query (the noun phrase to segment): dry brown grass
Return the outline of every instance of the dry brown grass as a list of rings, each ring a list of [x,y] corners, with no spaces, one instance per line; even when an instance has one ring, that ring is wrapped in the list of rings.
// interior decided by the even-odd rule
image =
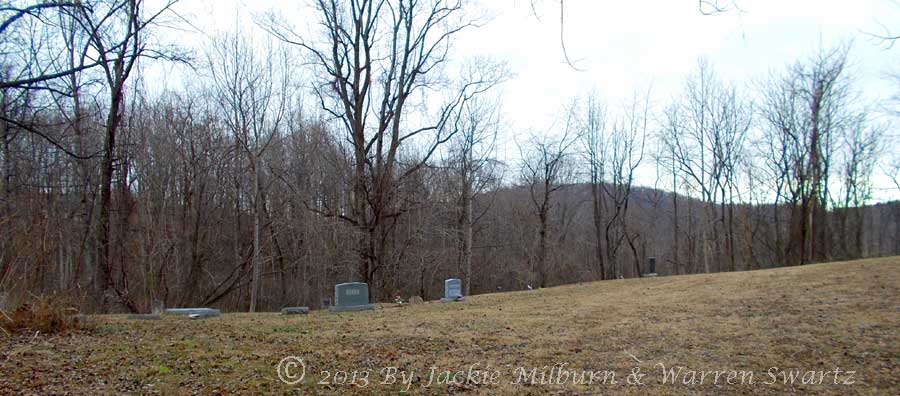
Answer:
[[[65,299],[54,296],[33,296],[31,301],[23,304],[9,314],[4,311],[0,311],[0,327],[7,336],[17,333],[28,333],[32,335],[36,333],[51,334],[62,333],[68,331],[81,329],[83,323],[79,319],[78,310],[70,306]]]
[[[900,387],[900,260],[896,257],[750,272],[611,281],[567,286],[535,291],[472,296],[462,303],[431,303],[398,308],[381,304],[375,311],[336,314],[314,312],[307,316],[281,316],[274,314],[228,314],[201,322],[168,317],[160,321],[129,321],[123,316],[98,317],[95,332],[52,337],[13,337],[0,342],[0,394],[358,394],[397,395],[402,386],[380,384],[383,368],[396,367],[418,376],[408,394],[573,395],[577,394],[630,395],[768,395],[791,394],[840,395],[888,395]],[[617,384],[571,385],[515,385],[517,367],[541,368],[563,362],[569,370],[608,370],[616,373]],[[726,384],[724,375],[716,384],[711,377],[693,385],[661,383],[660,364],[700,371],[753,371],[754,384]],[[474,363],[500,372],[500,384],[426,385],[432,365],[443,371],[467,370]],[[832,378],[813,384],[770,382],[767,371],[774,367],[791,372],[854,371],[853,385],[835,385]],[[302,357],[306,364],[306,380],[293,387],[280,382],[274,369],[282,358],[292,355]],[[319,385],[323,370],[369,371],[369,386]],[[639,366],[643,385],[628,385],[627,376]]]

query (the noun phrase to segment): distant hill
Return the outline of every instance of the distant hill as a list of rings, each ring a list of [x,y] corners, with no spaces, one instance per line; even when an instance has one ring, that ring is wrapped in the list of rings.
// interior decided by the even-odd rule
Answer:
[[[736,203],[732,206],[707,205],[698,199],[648,187],[632,187],[624,225],[613,223],[611,242],[606,242],[606,228],[615,209],[611,202],[607,202],[601,224],[601,239],[597,241],[590,184],[570,184],[554,192],[552,208],[550,212],[551,258],[552,285],[599,279],[598,243],[604,255],[610,245],[616,250],[605,267],[617,266],[608,276],[636,277],[645,270],[651,257],[656,258],[658,274],[699,273],[779,267],[792,264],[798,247],[791,243],[791,233],[797,230],[792,206],[767,203]],[[479,211],[485,213],[475,243],[487,247],[480,253],[483,264],[501,268],[501,276],[482,281],[486,283],[502,284],[501,289],[524,289],[529,281],[522,273],[529,271],[536,258],[536,244],[539,227],[536,209],[527,186],[514,186],[483,194],[478,200]],[[857,208],[830,210],[817,223],[817,247],[821,261],[900,254],[900,200]],[[518,231],[511,238],[510,229]]]

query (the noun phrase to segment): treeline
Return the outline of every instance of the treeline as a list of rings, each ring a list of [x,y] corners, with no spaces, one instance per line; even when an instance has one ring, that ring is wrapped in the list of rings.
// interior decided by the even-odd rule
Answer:
[[[271,311],[287,305],[320,306],[337,282],[367,281],[375,300],[386,301],[396,294],[438,298],[444,278],[462,277],[465,294],[542,287],[574,282],[640,276],[649,257],[656,257],[662,275],[743,270],[900,253],[900,202],[870,206],[875,171],[898,175],[888,159],[891,132],[852,84],[846,47],[823,51],[745,87],[719,79],[705,61],[687,78],[682,94],[663,106],[653,106],[648,95],[637,95],[622,106],[606,106],[597,94],[587,94],[566,105],[555,130],[538,132],[519,144],[521,158],[503,161],[497,157],[498,135],[507,125],[495,87],[509,77],[504,65],[489,59],[451,60],[453,36],[475,26],[464,3],[449,1],[325,1],[317,3],[318,35],[306,38],[277,15],[257,21],[254,29],[214,34],[203,49],[192,54],[158,39],[172,23],[171,2],[154,9],[139,1],[15,2],[1,11],[0,126],[2,173],[0,200],[0,297],[21,302],[30,295],[62,294],[94,312],[147,311],[152,300],[163,299],[167,306],[217,306],[228,310]],[[156,93],[142,69],[153,62],[190,64],[184,88]],[[642,170],[655,174],[657,188],[637,187],[634,181]]]

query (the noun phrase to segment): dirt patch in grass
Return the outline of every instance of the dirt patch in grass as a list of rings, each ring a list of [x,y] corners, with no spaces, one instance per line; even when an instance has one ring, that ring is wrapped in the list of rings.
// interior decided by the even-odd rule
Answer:
[[[748,272],[609,281],[532,291],[474,296],[461,303],[430,303],[399,308],[383,305],[374,311],[333,314],[318,311],[306,316],[281,316],[274,314],[229,314],[206,320],[167,317],[158,321],[129,321],[123,316],[92,316],[93,331],[53,336],[20,335],[0,338],[0,394],[285,394],[325,394],[395,395],[406,389],[400,373],[411,379],[408,394],[573,395],[591,394],[616,395],[774,395],[778,394],[867,395],[895,394],[900,387],[900,259],[896,257]],[[303,358],[306,374],[302,381],[290,386],[280,380],[275,367],[288,355]],[[383,384],[394,369],[398,383]],[[466,372],[448,381],[444,373]],[[298,375],[298,366],[291,366],[289,374]]]

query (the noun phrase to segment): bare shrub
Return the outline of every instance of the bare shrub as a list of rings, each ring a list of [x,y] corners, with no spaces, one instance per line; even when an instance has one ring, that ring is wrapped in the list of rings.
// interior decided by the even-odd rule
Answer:
[[[31,332],[38,332],[46,334],[55,334],[73,330],[82,330],[84,323],[79,314],[79,310],[68,304],[66,299],[55,296],[34,296],[30,302],[24,303],[9,314],[4,313],[0,314],[0,327],[8,334]]]

